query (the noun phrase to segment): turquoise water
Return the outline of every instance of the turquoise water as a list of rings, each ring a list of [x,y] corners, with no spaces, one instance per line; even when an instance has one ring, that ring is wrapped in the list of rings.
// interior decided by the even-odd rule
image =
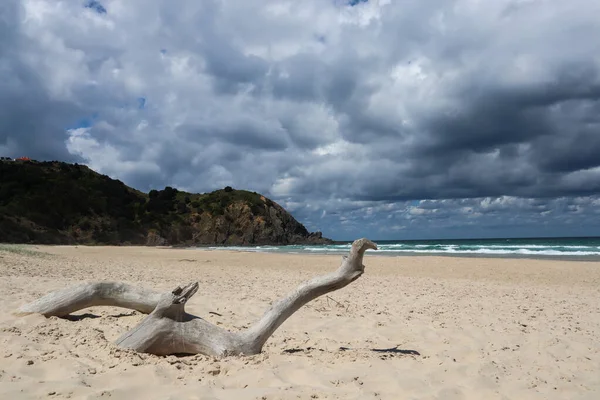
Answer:
[[[600,237],[590,238],[539,238],[517,239],[487,239],[392,241],[387,240],[375,241],[379,246],[378,254],[392,256],[417,255],[479,256],[553,258],[600,259]],[[208,249],[223,249],[240,251],[288,253],[323,254],[346,254],[350,248],[350,242],[339,242],[333,245],[320,245],[258,246],[252,247],[230,246],[208,247]]]

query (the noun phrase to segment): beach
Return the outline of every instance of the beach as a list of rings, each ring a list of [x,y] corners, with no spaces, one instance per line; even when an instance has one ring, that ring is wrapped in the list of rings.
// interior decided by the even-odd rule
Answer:
[[[17,316],[12,313],[19,307],[49,292],[85,281],[116,280],[164,291],[197,280],[201,288],[185,307],[188,312],[231,330],[242,329],[259,318],[270,304],[305,280],[337,269],[341,256],[136,247],[24,246],[0,246],[0,399],[74,398],[107,399],[566,399],[600,399],[600,263],[596,261],[577,261],[427,256],[383,257],[370,250],[365,254],[365,274],[345,288],[314,300],[299,310],[276,331],[259,355],[218,359],[200,355],[162,357],[122,350],[111,343],[145,317],[137,311],[108,307],[92,307],[75,313],[67,319],[37,315]]]

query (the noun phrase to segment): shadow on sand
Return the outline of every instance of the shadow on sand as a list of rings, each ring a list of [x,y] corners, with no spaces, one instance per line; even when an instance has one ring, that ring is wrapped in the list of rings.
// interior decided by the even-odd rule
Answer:
[[[101,318],[101,316],[99,315],[94,314],[90,313],[83,313],[85,314],[80,314],[76,315],[70,314],[66,316],[62,317],[63,318],[70,321],[79,321],[87,319],[94,319]],[[136,315],[137,311],[133,311],[129,312],[125,312],[117,314],[113,314],[106,316],[109,317],[118,318],[131,316]]]
[[[394,355],[404,355],[419,356],[421,355],[417,350],[399,349],[397,345],[396,347],[383,349],[374,348],[372,349],[365,349],[373,352]],[[318,349],[311,347],[305,348],[296,348],[286,349],[282,352],[290,354],[301,352],[308,352],[312,350],[325,351],[324,349]],[[356,349],[348,347],[340,347],[339,351],[364,350],[362,349]]]
[[[87,319],[93,319],[100,318],[100,316],[98,315],[93,314],[89,313],[83,313],[85,314],[74,315],[70,314],[63,317],[61,318],[63,318],[70,321],[79,321]]]

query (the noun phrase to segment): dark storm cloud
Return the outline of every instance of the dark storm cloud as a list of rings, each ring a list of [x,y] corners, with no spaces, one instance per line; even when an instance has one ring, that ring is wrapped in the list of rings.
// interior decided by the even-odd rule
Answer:
[[[9,0],[0,4],[0,151],[7,155],[86,162],[93,168],[143,190],[169,185],[192,191],[207,191],[227,185],[259,191],[281,202],[311,229],[320,229],[330,235],[427,235],[429,231],[458,235],[461,226],[482,235],[514,229],[521,232],[557,230],[593,232],[590,221],[598,216],[600,185],[600,44],[599,5],[586,0],[537,2],[503,0],[495,2],[447,1],[360,2],[182,1],[176,6],[161,0],[133,0],[126,2],[55,2],[48,0]]]
[[[311,101],[319,98],[319,94],[320,82],[325,72],[324,66],[320,60],[315,55],[309,54],[300,54],[289,58],[273,68],[272,77],[268,82],[265,82],[265,86],[259,95],[265,95],[270,90],[274,96],[278,98]]]
[[[600,157],[591,157],[586,153],[580,161],[569,166],[567,158],[577,158],[583,146],[591,146],[590,153],[595,149],[600,149],[596,140],[590,141],[590,134],[600,133],[600,127],[593,123],[600,99],[600,81],[597,70],[592,72],[589,67],[584,67],[582,73],[558,74],[553,82],[534,87],[512,88],[486,91],[484,98],[469,94],[477,92],[476,87],[466,92],[462,98],[467,105],[467,111],[451,116],[441,116],[434,119],[423,128],[431,135],[422,143],[424,155],[469,150],[475,152],[484,152],[512,144],[530,144],[537,154],[533,162],[543,169],[565,172],[597,166],[600,162]],[[546,150],[561,150],[563,154],[554,162],[542,159],[555,157],[556,152]],[[548,145],[556,145],[554,149],[543,148]],[[570,157],[564,154],[564,150],[572,153]],[[577,65],[569,67],[577,70]]]
[[[234,94],[240,90],[239,84],[250,83],[261,79],[267,71],[268,66],[266,62],[260,58],[252,55],[248,56],[243,55],[240,51],[231,47],[228,43],[218,42],[211,42],[206,47],[204,54],[206,58],[207,66],[206,71],[215,78],[216,87],[218,92]]]

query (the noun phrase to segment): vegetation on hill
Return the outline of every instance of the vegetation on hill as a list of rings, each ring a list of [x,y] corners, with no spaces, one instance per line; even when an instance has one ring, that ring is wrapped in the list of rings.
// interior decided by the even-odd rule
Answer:
[[[97,173],[83,165],[58,162],[0,161],[0,242],[20,243],[71,244],[139,244],[156,245],[233,244],[237,245],[274,244],[329,243],[320,233],[310,233],[278,204],[257,193],[227,187],[207,194],[194,194],[167,187],[163,190],[153,190],[146,194],[131,188],[119,181]]]

